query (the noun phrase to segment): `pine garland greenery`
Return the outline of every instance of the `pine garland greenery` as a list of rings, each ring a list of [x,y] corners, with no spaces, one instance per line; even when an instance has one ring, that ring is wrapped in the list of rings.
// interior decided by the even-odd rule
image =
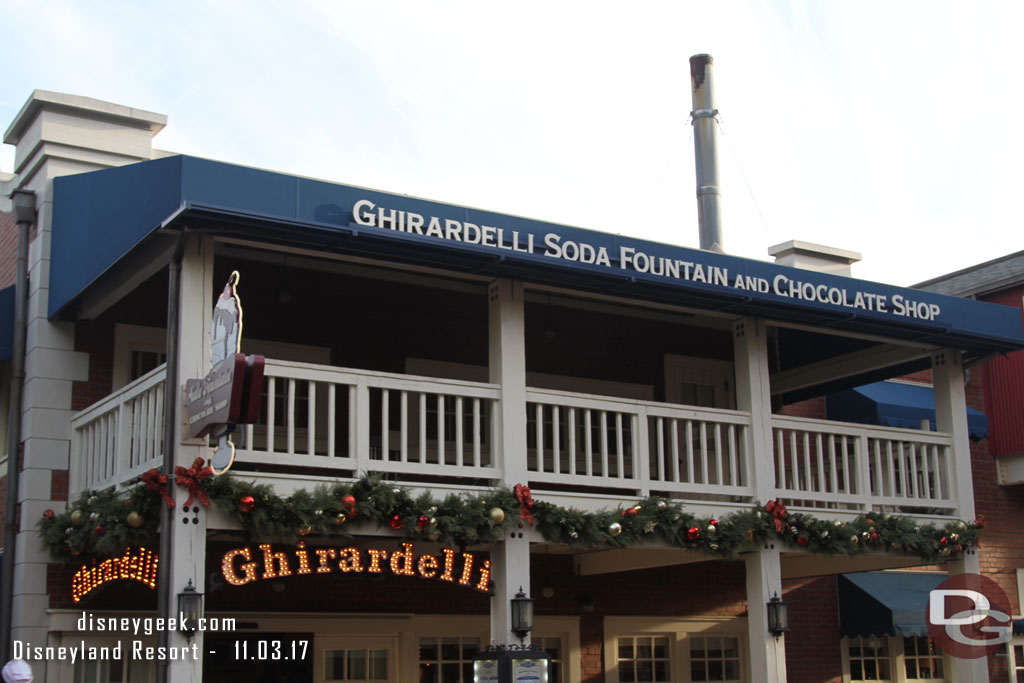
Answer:
[[[219,511],[238,522],[252,540],[295,540],[308,534],[349,536],[354,525],[378,524],[398,530],[408,539],[429,539],[452,547],[497,542],[509,531],[530,526],[524,517],[529,514],[544,540],[581,549],[624,548],[655,541],[725,559],[772,542],[818,554],[851,556],[877,550],[914,554],[927,563],[937,563],[976,547],[984,519],[920,525],[910,518],[879,512],[863,514],[848,522],[823,520],[804,513],[789,513],[777,500],[715,519],[686,513],[681,504],[655,495],[625,508],[588,512],[530,499],[527,489],[497,489],[479,495],[451,495],[436,501],[427,493],[412,498],[403,488],[372,474],[353,482],[340,482],[279,497],[270,486],[252,483],[230,475],[204,478],[199,484]],[[43,545],[55,562],[75,563],[91,557],[119,555],[129,546],[156,546],[162,496],[140,483],[126,493],[86,491],[60,515],[48,510],[38,524]]]

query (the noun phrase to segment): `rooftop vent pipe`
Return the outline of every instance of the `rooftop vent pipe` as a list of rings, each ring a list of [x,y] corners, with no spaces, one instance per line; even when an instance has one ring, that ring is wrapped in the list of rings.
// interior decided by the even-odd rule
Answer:
[[[691,56],[690,63],[693,109],[691,116],[694,132],[700,249],[724,253],[721,234],[720,197],[718,166],[716,119],[719,111],[714,108],[713,89],[713,58],[705,53]]]

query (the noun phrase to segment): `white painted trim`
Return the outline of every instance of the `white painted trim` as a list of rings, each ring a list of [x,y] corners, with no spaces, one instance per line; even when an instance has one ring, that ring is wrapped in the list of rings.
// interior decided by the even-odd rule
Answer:
[[[606,683],[618,683],[617,656],[617,637],[644,635],[667,636],[670,641],[670,681],[689,681],[689,655],[688,638],[690,634],[705,636],[728,636],[738,638],[741,657],[740,662],[742,681],[750,681],[750,663],[747,636],[747,619],[743,617],[703,617],[685,618],[650,616],[630,616],[626,617],[605,617],[603,621],[603,657]]]

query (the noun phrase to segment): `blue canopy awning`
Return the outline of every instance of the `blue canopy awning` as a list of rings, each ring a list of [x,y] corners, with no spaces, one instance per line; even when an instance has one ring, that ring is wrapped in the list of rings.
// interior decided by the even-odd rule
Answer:
[[[898,635],[902,636],[927,635],[926,610],[930,592],[946,579],[946,575],[920,572],[863,572],[840,575],[837,580],[840,612],[840,635],[845,636]]]
[[[834,420],[915,429],[919,428],[923,420],[927,419],[932,430],[936,430],[934,393],[931,387],[884,381],[874,383],[828,395],[826,401],[828,418]],[[968,429],[971,439],[979,439],[988,437],[988,424],[986,415],[967,406]]]
[[[0,361],[6,360],[10,360],[12,356],[14,318],[15,298],[15,287],[11,286],[0,290]]]

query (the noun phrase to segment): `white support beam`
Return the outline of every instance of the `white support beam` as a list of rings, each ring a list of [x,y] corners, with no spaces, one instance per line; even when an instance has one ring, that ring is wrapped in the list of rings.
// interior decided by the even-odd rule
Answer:
[[[887,345],[875,347],[776,373],[772,377],[772,394],[777,395],[858,374],[924,358],[930,355],[931,351],[921,348]]]
[[[178,341],[180,382],[177,387],[167,387],[168,397],[177,406],[176,437],[173,444],[175,465],[188,468],[197,456],[209,460],[210,448],[195,441],[185,442],[182,393],[185,379],[203,377],[210,370],[210,327],[212,323],[214,243],[211,237],[192,235],[187,242],[182,261],[179,307],[180,320]],[[191,506],[187,511],[183,508],[189,491],[178,485],[174,489],[177,506],[172,512],[172,554],[169,575],[172,613],[176,610],[176,595],[184,589],[190,580],[198,592],[205,592],[205,575],[207,510]],[[168,646],[180,648],[195,644],[200,656],[196,660],[192,656],[168,662],[168,679],[177,683],[200,683],[203,679],[202,671],[203,633],[198,631],[190,642],[179,632],[169,633]]]
[[[954,349],[945,349],[934,354],[932,358],[934,394],[936,413],[936,430],[951,435],[952,441],[946,465],[949,480],[953,489],[951,493],[957,502],[957,514],[963,519],[972,520],[976,518],[975,509],[971,457],[966,407],[965,379],[961,352]]]
[[[775,594],[783,598],[780,553],[773,545],[744,557],[746,566],[746,588],[748,607],[748,637],[750,653],[750,683],[786,683],[785,636],[774,637],[768,632],[767,603]]]
[[[491,283],[488,289],[489,317],[489,375],[491,383],[500,384],[501,392],[496,431],[497,457],[502,464],[503,482],[507,487],[527,483],[526,435],[526,392],[524,294],[522,283],[509,280],[498,280]],[[495,546],[491,553],[493,592],[490,611],[490,636],[492,643],[507,645],[518,643],[518,639],[511,631],[511,600],[520,589],[530,596],[530,551],[528,534],[520,530],[507,533],[505,540]]]

